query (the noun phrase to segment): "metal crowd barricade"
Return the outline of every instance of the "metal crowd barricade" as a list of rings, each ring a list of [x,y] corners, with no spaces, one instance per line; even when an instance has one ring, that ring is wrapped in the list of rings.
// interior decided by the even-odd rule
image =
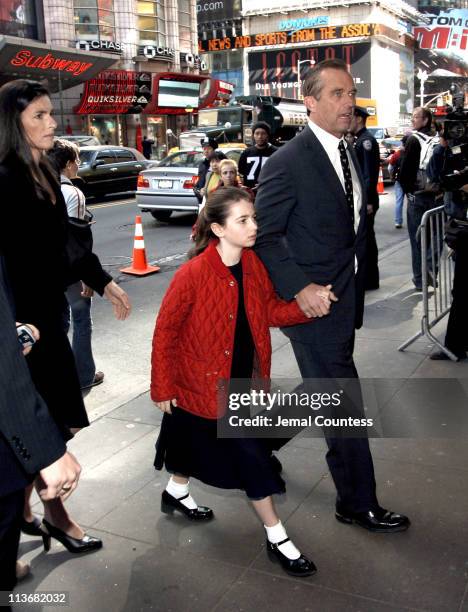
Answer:
[[[452,252],[444,242],[444,229],[447,218],[443,205],[424,212],[419,230],[421,242],[422,282],[423,312],[421,320],[421,330],[398,347],[398,351],[403,351],[418,339],[425,335],[445,353],[452,360],[457,361],[456,356],[443,345],[431,332],[432,327],[445,317],[450,310],[452,298],[453,268]]]

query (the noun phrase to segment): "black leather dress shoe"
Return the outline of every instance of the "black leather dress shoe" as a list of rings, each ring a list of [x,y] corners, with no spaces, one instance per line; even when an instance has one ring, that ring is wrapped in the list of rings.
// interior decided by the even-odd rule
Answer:
[[[432,360],[446,360],[450,361],[450,357],[444,352],[442,350],[438,352],[433,353],[428,357]],[[466,358],[466,354],[464,355],[454,353],[457,358],[457,361],[463,360]]]
[[[51,538],[53,538],[60,542],[70,553],[76,554],[92,552],[102,548],[103,544],[100,539],[86,534],[80,539],[70,536],[50,523],[45,519],[42,520],[42,534],[44,549],[47,553],[50,549],[51,543]]]
[[[313,562],[309,560],[302,554],[298,559],[292,560],[290,559],[281,552],[278,547],[288,541],[290,540],[287,537],[286,539],[276,544],[271,543],[267,539],[267,554],[271,561],[280,563],[285,572],[293,576],[300,577],[305,577],[310,576],[316,573],[317,569]]]
[[[380,532],[385,533],[398,532],[407,530],[411,523],[408,517],[387,510],[383,508],[378,509],[365,512],[354,513],[339,511],[337,510],[335,514],[337,520],[346,524],[356,524],[373,532]]]
[[[190,509],[180,502],[190,496],[188,494],[178,499],[171,495],[166,490],[162,492],[161,505],[161,512],[168,514],[172,514],[174,510],[178,510],[184,514],[188,518],[192,520],[211,520],[214,516],[212,509],[204,506],[199,506],[194,509]]]

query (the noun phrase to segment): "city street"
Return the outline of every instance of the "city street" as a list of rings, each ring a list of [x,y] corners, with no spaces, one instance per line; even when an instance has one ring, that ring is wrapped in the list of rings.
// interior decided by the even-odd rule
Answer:
[[[118,273],[120,268],[128,265],[133,246],[135,214],[140,214],[133,199],[122,196],[122,198],[89,203],[96,222],[93,229],[95,249],[105,267],[127,291],[133,304],[132,316],[124,323],[114,320],[108,303],[98,297],[94,300],[93,311],[94,328],[93,335],[93,345],[97,368],[105,372],[106,382],[87,395],[87,407],[92,418],[104,414],[119,401],[129,399],[147,390],[149,382],[149,359],[155,316],[165,291],[175,271],[184,260],[190,245],[188,238],[195,217],[176,212],[168,223],[159,223],[148,213],[141,214],[148,262],[159,265],[161,269],[159,273],[140,278]],[[376,218],[376,229],[378,244],[381,253],[392,250],[408,239],[406,229],[395,230],[393,219],[393,186],[387,185],[385,195],[381,196],[381,206]]]
[[[297,435],[279,453],[288,492],[277,500],[281,518],[292,537],[318,566],[318,574],[309,579],[293,579],[266,558],[263,531],[241,492],[215,489],[193,480],[190,488],[196,500],[215,509],[215,520],[203,526],[179,516],[169,517],[160,512],[160,496],[168,478],[165,472],[156,472],[152,465],[161,416],[149,398],[149,358],[154,320],[164,290],[187,249],[190,217],[159,225],[146,215],[143,219],[149,260],[161,263],[161,273],[145,278],[118,277],[131,296],[135,311],[125,323],[114,322],[107,302],[95,299],[95,351],[98,365],[107,375],[104,383],[90,392],[85,400],[93,423],[68,444],[84,466],[79,488],[66,503],[72,516],[91,534],[103,538],[103,549],[89,555],[69,555],[57,541],[46,555],[39,538],[22,536],[20,558],[31,563],[32,575],[17,587],[18,597],[40,592],[67,592],[71,612],[136,611],[244,612],[297,610],[315,612],[468,612],[466,486],[468,456],[466,406],[468,379],[466,362],[435,362],[428,359],[433,344],[423,337],[402,353],[397,346],[420,328],[421,294],[414,292],[410,278],[410,255],[406,231],[393,229],[391,193],[381,198],[377,235],[380,246],[381,289],[367,294],[364,327],[357,333],[355,357],[360,376],[394,388],[391,408],[402,418],[403,436],[371,439],[380,504],[410,516],[412,525],[407,533],[375,534],[336,522],[334,515],[335,490],[325,462],[325,440]],[[104,263],[115,271],[132,248],[135,205],[122,199],[94,207],[96,218],[96,245]],[[272,330],[272,376],[298,377],[297,367],[288,341],[279,330]],[[424,432],[424,424],[434,422],[451,425],[451,437]],[[23,612],[38,612],[49,607],[19,603],[13,609]],[[33,512],[42,515],[42,504],[37,502]],[[446,318],[435,331],[443,334]]]

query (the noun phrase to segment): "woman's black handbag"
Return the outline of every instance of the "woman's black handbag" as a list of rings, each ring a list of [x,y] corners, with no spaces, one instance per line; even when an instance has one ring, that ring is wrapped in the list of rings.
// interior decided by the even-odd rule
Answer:
[[[447,245],[452,249],[456,250],[459,245],[463,242],[468,242],[468,221],[451,218],[447,222],[445,226],[445,234],[444,239]]]
[[[93,246],[93,238],[91,228],[93,216],[88,210],[84,219],[73,217],[68,217],[68,238],[66,247],[70,263],[73,264],[81,260],[92,252]]]

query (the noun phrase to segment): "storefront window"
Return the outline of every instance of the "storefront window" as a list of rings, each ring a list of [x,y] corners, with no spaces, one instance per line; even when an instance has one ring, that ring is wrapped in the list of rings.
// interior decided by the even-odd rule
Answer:
[[[37,25],[34,0],[0,0],[0,34],[20,37],[37,39]]]
[[[190,25],[191,21],[190,16],[190,0],[178,0],[178,9],[179,31],[179,39],[181,44],[181,48],[189,50],[191,49],[191,29]]]
[[[157,45],[166,46],[166,34],[165,23],[164,6],[162,0],[138,0],[136,4],[137,8],[137,13],[139,36],[140,44]]]
[[[74,9],[75,29],[77,38],[83,40],[87,40],[91,38],[97,38],[101,40],[113,40],[115,24],[113,0],[74,0]]]

